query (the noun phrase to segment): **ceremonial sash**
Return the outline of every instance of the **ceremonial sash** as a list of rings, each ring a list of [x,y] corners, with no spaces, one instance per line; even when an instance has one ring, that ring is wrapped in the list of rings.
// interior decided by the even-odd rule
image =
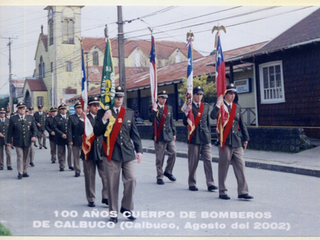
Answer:
[[[235,103],[232,103],[232,107],[229,119],[227,124],[225,128],[223,133],[222,146],[223,151],[224,151],[225,143],[226,140],[230,131],[231,127],[233,123],[236,111],[237,106],[236,105]],[[223,107],[222,105],[221,107]]]
[[[104,141],[103,145],[104,151],[110,163],[115,143],[119,132],[122,125],[126,110],[124,107],[121,107],[121,109],[116,120],[114,125],[113,128],[111,135],[110,143],[109,148],[107,145],[105,141]]]
[[[163,113],[161,117],[161,118],[157,131],[156,130],[157,134],[155,136],[155,140],[157,144],[159,142],[159,140],[163,126],[166,118],[167,112],[167,105],[164,105],[164,108]],[[155,127],[156,125],[156,117],[155,119]]]
[[[191,140],[193,136],[194,132],[195,132],[198,125],[202,116],[204,108],[204,105],[201,101],[200,105],[195,121],[195,123],[194,130],[190,136],[189,141],[189,145],[191,142]]]

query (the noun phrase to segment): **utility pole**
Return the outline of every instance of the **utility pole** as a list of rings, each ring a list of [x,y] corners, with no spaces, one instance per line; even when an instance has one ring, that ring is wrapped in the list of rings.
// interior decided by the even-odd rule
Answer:
[[[122,6],[117,6],[118,20],[117,25],[118,23],[118,53],[119,75],[119,84],[124,90],[125,95],[124,97],[123,106],[126,107],[127,107],[127,103],[126,84],[125,65],[124,46],[124,36],[123,27],[124,23],[122,20]]]
[[[89,58],[88,57],[89,51],[87,51],[83,53],[87,54],[86,55],[86,72],[87,86],[87,91],[89,91],[89,83],[88,74],[89,76],[88,71],[88,66]]]
[[[12,93],[13,95],[12,91],[11,86],[12,88],[12,77],[11,66],[12,68],[11,59],[11,47],[12,43],[11,39],[18,39],[16,38],[10,37],[8,38],[0,37],[4,39],[9,39],[9,43],[6,45],[9,46],[9,105],[11,113],[13,112],[13,104]]]

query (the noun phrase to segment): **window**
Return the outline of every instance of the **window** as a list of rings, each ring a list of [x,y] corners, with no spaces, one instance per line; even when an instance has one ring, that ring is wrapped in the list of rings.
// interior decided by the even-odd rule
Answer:
[[[175,63],[180,63],[181,62],[181,58],[179,54],[177,53],[175,56]]]
[[[141,57],[140,52],[136,52],[138,53],[135,53],[135,66],[137,67],[141,67]]]
[[[62,39],[63,43],[72,44],[74,43],[74,23],[72,19],[64,19],[63,23],[62,24]]]
[[[51,74],[53,71],[53,62],[51,62]]]
[[[97,51],[93,52],[93,64],[94,66],[98,66],[99,64],[99,55]]]
[[[52,45],[53,45],[53,23],[51,20],[49,23],[49,46]]]
[[[72,70],[72,62],[66,62],[66,70],[67,72],[71,72]]]
[[[45,64],[44,64],[42,56],[40,57],[39,70],[39,78],[44,78],[45,76]]]
[[[37,97],[37,104],[38,106],[41,105],[45,105],[43,103],[43,99],[45,98],[42,97]]]
[[[260,81],[261,104],[275,103],[278,103],[285,102],[285,97],[283,77],[282,62],[283,61],[274,61],[276,62],[271,62],[259,65]]]

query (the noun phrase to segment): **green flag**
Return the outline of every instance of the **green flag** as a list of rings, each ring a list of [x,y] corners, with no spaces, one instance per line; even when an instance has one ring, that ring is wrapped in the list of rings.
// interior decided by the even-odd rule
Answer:
[[[105,110],[112,109],[114,104],[115,98],[115,81],[114,68],[112,58],[111,44],[109,38],[108,38],[106,44],[104,58],[104,62],[102,72],[101,86],[100,99],[100,106]]]

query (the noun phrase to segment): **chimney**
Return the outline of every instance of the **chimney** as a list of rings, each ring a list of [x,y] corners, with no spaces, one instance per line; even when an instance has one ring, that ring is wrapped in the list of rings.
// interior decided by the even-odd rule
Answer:
[[[41,25],[41,33],[43,36],[43,25]]]

